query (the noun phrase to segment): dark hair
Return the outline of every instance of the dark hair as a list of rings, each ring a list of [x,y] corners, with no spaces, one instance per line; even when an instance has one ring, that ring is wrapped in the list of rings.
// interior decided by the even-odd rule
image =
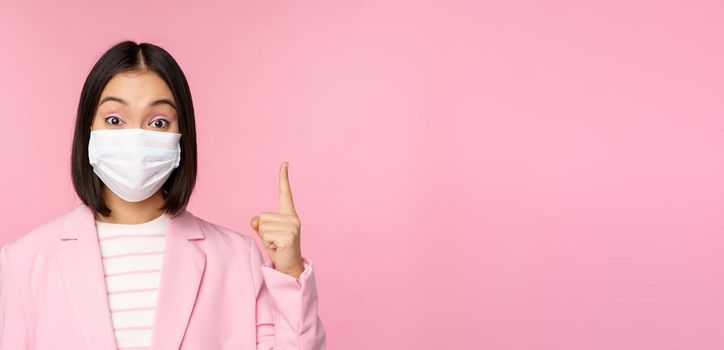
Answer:
[[[137,71],[154,71],[168,84],[175,100],[179,124],[181,156],[180,164],[171,174],[162,187],[165,204],[161,209],[172,215],[176,215],[186,208],[195,184],[197,168],[197,158],[194,110],[189,86],[184,74],[174,58],[163,48],[149,43],[139,43],[127,40],[114,45],[100,57],[91,70],[83,86],[78,106],[73,138],[71,158],[71,167],[72,181],[76,192],[84,204],[88,206],[96,217],[99,213],[105,216],[110,215],[110,211],[103,198],[103,187],[102,182],[93,171],[88,159],[88,146],[91,128],[102,91],[110,79],[118,73]]]

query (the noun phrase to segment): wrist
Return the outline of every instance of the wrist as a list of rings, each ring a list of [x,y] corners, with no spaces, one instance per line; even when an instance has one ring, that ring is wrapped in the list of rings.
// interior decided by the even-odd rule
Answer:
[[[303,267],[292,269],[278,269],[274,268],[278,271],[294,277],[297,278],[299,278],[304,271],[304,266],[301,266]]]

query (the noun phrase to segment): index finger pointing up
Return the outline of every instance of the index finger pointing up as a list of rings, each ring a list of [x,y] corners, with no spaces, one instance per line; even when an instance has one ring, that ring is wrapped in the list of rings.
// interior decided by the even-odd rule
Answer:
[[[284,161],[282,164],[279,174],[279,183],[280,205],[280,212],[286,214],[297,215],[294,207],[292,195],[289,183],[288,172],[288,162]]]

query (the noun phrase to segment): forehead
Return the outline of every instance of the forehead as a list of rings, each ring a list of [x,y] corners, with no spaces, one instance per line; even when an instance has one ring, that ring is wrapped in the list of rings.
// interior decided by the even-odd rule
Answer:
[[[105,86],[101,94],[101,98],[109,95],[119,97],[127,101],[131,104],[144,104],[148,101],[160,98],[167,98],[173,100],[173,95],[170,89],[163,79],[156,73],[152,71],[147,71],[139,72],[136,71],[132,72],[124,72],[114,75]]]

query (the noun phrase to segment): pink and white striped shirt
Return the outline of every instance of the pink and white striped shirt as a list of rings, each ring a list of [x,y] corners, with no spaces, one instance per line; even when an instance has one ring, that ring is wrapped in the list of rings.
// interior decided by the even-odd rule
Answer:
[[[150,349],[153,323],[157,301],[159,285],[169,218],[164,214],[155,219],[141,224],[116,224],[96,221],[97,232],[103,264],[107,291],[116,341],[119,350],[141,350]]]

